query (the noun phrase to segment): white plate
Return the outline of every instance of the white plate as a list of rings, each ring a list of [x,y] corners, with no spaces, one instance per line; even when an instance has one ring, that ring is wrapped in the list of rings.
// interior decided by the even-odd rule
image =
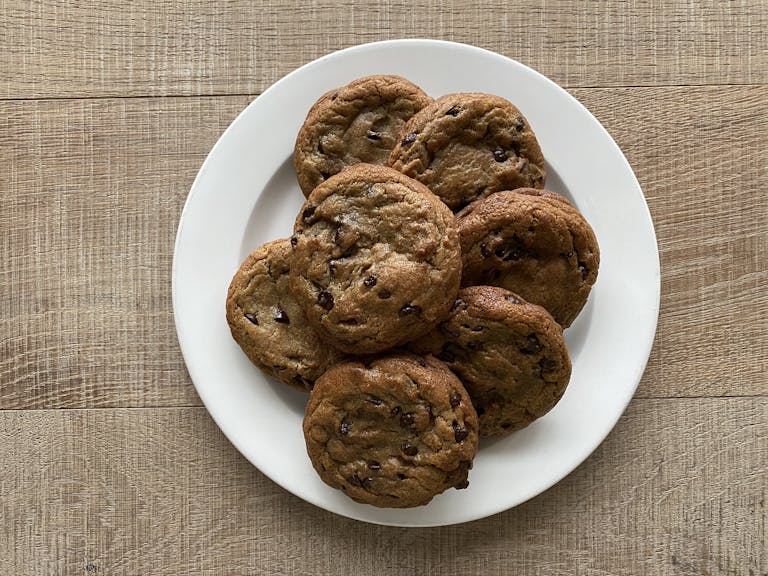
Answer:
[[[511,508],[551,487],[587,458],[614,426],[630,400],[643,373],[654,337],[659,305],[659,259],[653,225],[641,189],[626,159],[608,133],[580,103],[548,79],[514,60],[472,46],[431,40],[400,40],[361,45],[325,56],[300,68],[274,84],[246,108],[227,129],[207,157],[191,189],[179,225],[173,264],[173,303],[179,342],[190,374],[200,396],[214,420],[243,455],[275,482],[306,501],[338,514],[373,523],[406,526],[436,526],[475,520]],[[566,334],[573,363],[572,380],[562,400],[548,415],[507,438],[482,442],[467,490],[450,490],[425,507],[407,510],[387,510],[358,504],[320,482],[307,456],[300,426],[307,396],[264,377],[248,360],[230,336],[225,317],[225,297],[230,278],[246,255],[265,241],[288,236],[302,200],[291,162],[295,136],[310,106],[323,92],[370,74],[398,74],[409,78],[433,96],[462,91],[486,92],[506,97],[519,107],[535,131],[548,164],[547,187],[572,199],[594,228],[602,251],[599,277],[586,308]]]

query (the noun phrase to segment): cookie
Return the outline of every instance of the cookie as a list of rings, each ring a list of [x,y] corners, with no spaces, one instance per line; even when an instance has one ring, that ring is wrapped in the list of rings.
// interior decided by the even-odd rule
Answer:
[[[345,352],[356,354],[375,353],[404,343],[430,331],[448,312],[458,290],[461,276],[461,256],[455,219],[449,209],[423,185],[389,168],[358,163],[316,187],[304,204],[296,220],[292,242],[294,246],[290,272],[292,292],[311,324],[324,339]]]
[[[433,497],[451,487],[464,488],[468,485],[467,476],[477,449],[477,415],[462,384],[441,362],[405,353],[395,353],[365,362],[351,361],[332,366],[317,382],[305,411],[303,429],[310,460],[323,481],[334,488],[343,490],[353,500],[381,507],[404,508],[427,504]]]
[[[233,337],[248,357],[266,374],[293,387],[307,391],[311,389],[315,381],[328,367],[341,359],[343,354],[321,341],[307,322],[303,312],[293,298],[288,287],[291,247],[288,238],[268,243],[257,249],[248,256],[234,276],[229,287],[226,304],[226,316]]]
[[[319,184],[348,166],[358,163],[385,164],[404,124],[418,111],[432,101],[420,88],[402,77],[381,75],[360,78],[342,87],[324,94],[311,108],[297,136],[294,153],[294,164],[300,186],[306,197]]]
[[[463,285],[495,285],[511,290],[529,301],[544,306],[564,328],[570,326],[586,303],[592,287],[597,278],[599,263],[599,248],[593,230],[577,209],[561,196],[551,192],[531,189],[519,189],[497,193],[473,203],[457,215],[463,255]]]
[[[449,316],[435,331],[408,346],[414,351],[424,354],[433,354],[457,374],[469,393],[478,415],[482,437],[504,435],[523,428],[549,411],[562,396],[570,378],[571,366],[562,329],[542,307],[529,303],[513,293],[498,287],[476,286],[461,289]]]
[[[412,117],[404,126],[401,139],[392,151],[387,164],[425,184],[453,210],[459,210],[471,202],[499,191],[523,187],[542,188],[545,180],[545,164],[537,139],[527,120],[515,106],[501,97],[484,94],[451,94],[439,98]]]

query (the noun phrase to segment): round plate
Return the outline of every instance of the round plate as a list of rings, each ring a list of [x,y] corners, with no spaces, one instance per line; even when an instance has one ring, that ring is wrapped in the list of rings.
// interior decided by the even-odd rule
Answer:
[[[248,106],[226,130],[207,157],[191,189],[180,220],[173,262],[173,304],[179,341],[192,381],[213,419],[242,454],[272,480],[304,500],[341,515],[373,523],[406,526],[438,526],[474,520],[511,508],[548,489],[584,461],[608,434],[628,404],[643,373],[654,338],[659,302],[659,259],[653,225],[641,189],[624,155],[603,127],[577,100],[544,76],[509,58],[472,46],[432,40],[400,40],[361,45],[325,56],[296,70],[273,85]],[[306,453],[301,424],[307,396],[263,376],[232,340],[225,317],[225,300],[229,281],[248,252],[267,241],[290,235],[294,219],[303,200],[292,166],[293,142],[309,108],[320,95],[359,77],[374,74],[398,74],[410,79],[434,97],[453,92],[485,92],[508,98],[524,113],[536,133],[547,162],[547,188],[566,195],[577,205],[594,229],[601,248],[601,267],[588,304],[566,335],[573,364],[572,378],[564,397],[551,412],[527,428],[508,437],[481,442],[467,490],[448,490],[424,507],[406,510],[382,509],[356,503],[324,484],[313,470]]]

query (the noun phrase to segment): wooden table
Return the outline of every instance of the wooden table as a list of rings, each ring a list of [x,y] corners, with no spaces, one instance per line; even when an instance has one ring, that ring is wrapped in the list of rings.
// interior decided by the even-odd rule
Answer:
[[[0,575],[307,574],[765,575],[768,571],[766,492],[768,468],[768,6],[764,0],[712,2],[526,1],[511,9],[498,1],[328,2],[245,1],[2,0],[0,8]],[[648,368],[631,406],[606,441],[583,465],[555,487],[515,509],[470,524],[433,529],[400,529],[362,524],[321,511],[277,487],[240,456],[214,425],[193,389],[178,348],[172,317],[170,275],[175,228],[190,185],[206,153],[236,114],[261,91],[289,71],[327,52],[362,42],[398,37],[433,37],[471,43],[516,58],[564,86],[596,115],[624,150],[643,187],[654,219],[662,260],[662,302],[658,333]]]

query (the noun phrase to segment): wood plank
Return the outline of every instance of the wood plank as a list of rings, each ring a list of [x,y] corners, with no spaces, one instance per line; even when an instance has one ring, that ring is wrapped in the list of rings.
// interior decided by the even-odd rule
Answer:
[[[162,405],[200,405],[187,375],[175,336],[171,303],[170,274],[176,227],[187,192],[202,161],[222,130],[247,103],[245,96],[225,99],[197,98],[183,99],[5,102],[0,108],[0,187],[5,193],[0,226],[0,285],[4,286],[0,295],[0,404],[1,408]]]
[[[582,90],[573,91],[609,130],[632,164],[649,203],[659,243],[662,271],[662,304],[655,349],[638,393],[642,396],[688,396],[768,394],[768,323],[764,314],[768,306],[768,183],[768,88],[732,88]]]
[[[187,191],[205,155],[221,131],[247,102],[247,97],[187,98],[0,102],[0,189],[5,193],[0,222],[0,408],[27,408],[198,405],[177,347],[170,300],[170,270],[176,226]],[[768,325],[763,321],[768,295],[762,288],[768,280],[768,174],[763,161],[768,150],[767,88],[711,88],[589,89],[573,91],[614,134],[633,165],[646,192],[656,224],[662,257],[663,302],[656,347],[638,395],[645,397],[767,394]]]
[[[0,69],[0,98],[168,95],[256,94],[290,71],[311,60],[335,50],[365,42],[397,38],[435,38],[470,43],[516,58],[567,86],[687,85],[694,84],[763,84],[768,82],[768,6],[764,0],[739,0],[731,2],[628,2],[621,0],[602,1],[599,7],[575,0],[528,0],[507,6],[492,0],[481,0],[468,4],[463,0],[379,2],[268,0],[231,0],[227,2],[89,0],[65,3],[54,0],[1,0],[0,5],[0,49],[4,64]]]
[[[404,529],[367,525],[326,513],[281,490],[238,455],[201,408],[169,409],[0,412],[0,568],[2,574],[293,574],[297,575],[414,573],[479,574],[520,573],[546,575],[732,575],[765,574],[768,570],[765,503],[768,468],[768,399],[729,399],[636,400],[605,443],[583,465],[553,489],[515,509],[471,524],[433,529]]]

